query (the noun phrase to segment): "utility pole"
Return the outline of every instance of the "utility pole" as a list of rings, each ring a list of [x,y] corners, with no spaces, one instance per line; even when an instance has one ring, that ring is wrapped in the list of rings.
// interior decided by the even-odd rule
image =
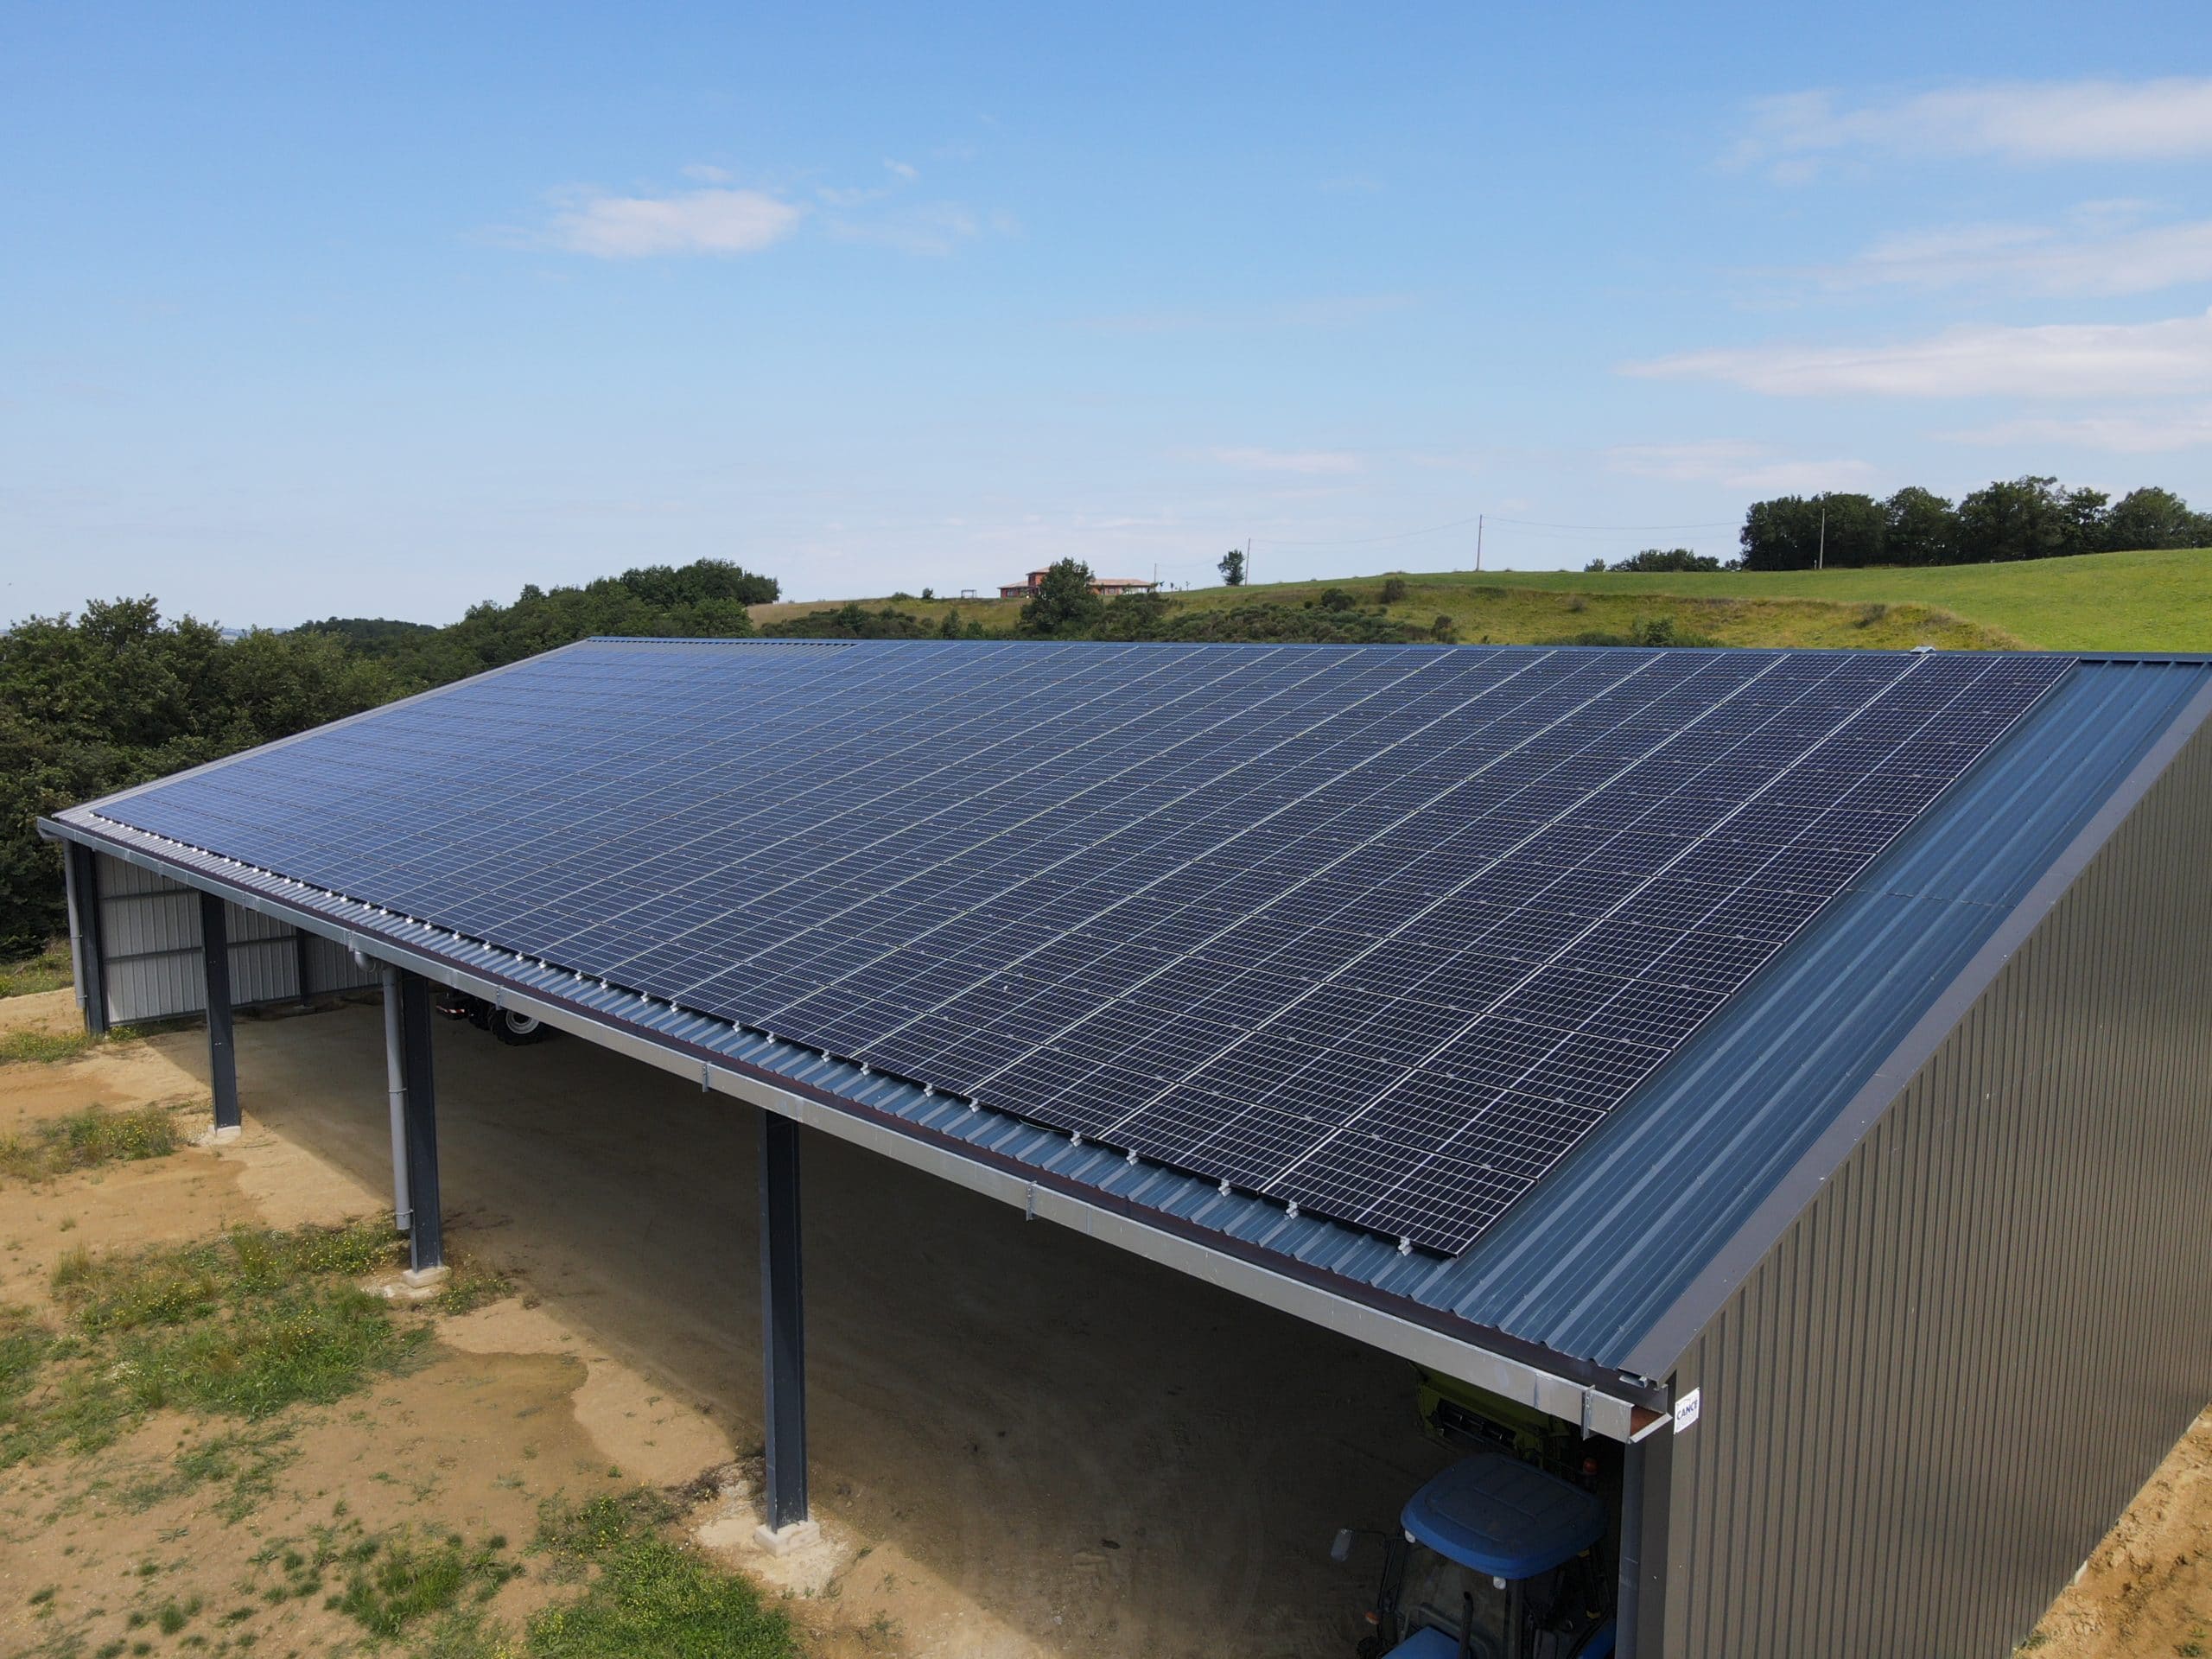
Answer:
[[[1250,585],[1252,578],[1252,539],[1249,535],[1245,549],[1244,574],[1245,585]]]
[[[1478,514],[1478,544],[1476,553],[1475,569],[1478,575],[1482,570],[1484,520],[1484,515]]]
[[[1824,570],[1826,507],[1823,505],[1821,520],[1819,539],[1816,553],[1816,570]]]

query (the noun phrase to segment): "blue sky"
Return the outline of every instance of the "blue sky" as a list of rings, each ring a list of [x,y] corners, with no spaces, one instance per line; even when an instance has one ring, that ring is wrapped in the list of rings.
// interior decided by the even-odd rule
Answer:
[[[126,592],[240,626],[342,613],[448,620],[473,601],[645,563],[725,556],[779,576],[794,597],[989,587],[1056,556],[1193,583],[1249,536],[1261,577],[1467,567],[1482,512],[1487,563],[1528,569],[1680,543],[1726,553],[1747,499],[1788,489],[1971,486],[2032,470],[2116,491],[2154,480],[2212,504],[2212,54],[2198,5],[1771,7],[609,7],[94,8],[23,3],[0,30],[0,616],[49,613]]]

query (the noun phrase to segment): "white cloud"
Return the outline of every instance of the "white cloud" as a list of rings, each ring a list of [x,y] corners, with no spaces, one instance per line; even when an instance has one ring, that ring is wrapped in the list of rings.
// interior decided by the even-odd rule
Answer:
[[[920,176],[918,169],[911,164],[893,159],[886,158],[883,164],[894,176],[906,182],[914,182]]]
[[[1815,91],[1765,99],[1753,104],[1751,128],[1730,156],[1738,165],[1767,164],[1786,181],[1802,181],[1816,157],[1855,153],[1904,156],[1987,156],[2018,162],[2178,160],[2212,154],[2212,78],[2175,77],[2129,82],[2107,79],[2000,83],[1950,87],[1887,100],[1847,105],[1833,92]]]
[[[1940,435],[1961,443],[1996,446],[2072,446],[2119,454],[2155,454],[2212,447],[2212,405],[2200,405],[2179,410],[2124,411],[2076,418],[2025,417],[1978,429],[1944,433]]]
[[[1345,451],[1283,451],[1249,446],[1216,448],[1205,453],[1206,458],[1217,464],[1239,470],[1308,475],[1344,475],[1362,470],[1362,461],[1357,454]]]
[[[553,245],[599,258],[630,258],[672,254],[738,255],[759,251],[789,235],[807,211],[804,207],[758,190],[714,188],[663,196],[618,196],[595,193],[578,194],[554,216],[545,235]]]
[[[698,182],[715,184],[727,184],[734,181],[734,175],[721,167],[703,163],[692,163],[685,166],[680,169],[683,176]]]
[[[2046,296],[2114,296],[2150,292],[2181,284],[2212,282],[2212,219],[2112,231],[2123,204],[2098,203],[2078,209],[2070,226],[1995,224],[1965,226],[1885,238],[1847,264],[1809,273],[1830,287],[1907,286],[1930,289],[1973,285],[1997,285]]]
[[[1634,476],[1669,481],[1717,484],[1729,489],[1764,494],[1806,493],[1862,487],[1875,480],[1875,469],[1859,459],[1797,459],[1781,454],[1770,445],[1746,441],[1718,439],[1667,444],[1617,446],[1605,453],[1611,470]]]
[[[1857,394],[1913,397],[2012,396],[2040,398],[2134,397],[2212,392],[2212,313],[2145,323],[1958,327],[1919,340],[1865,346],[1770,346],[1688,353],[1623,365],[1621,372],[1639,378],[1724,382],[1774,396]]]

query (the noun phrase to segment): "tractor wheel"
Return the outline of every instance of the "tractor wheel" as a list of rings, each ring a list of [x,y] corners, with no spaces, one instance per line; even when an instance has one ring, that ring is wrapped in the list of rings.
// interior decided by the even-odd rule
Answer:
[[[501,1043],[514,1046],[526,1045],[542,1041],[552,1034],[550,1028],[544,1026],[539,1019],[517,1010],[493,1010],[490,1024],[493,1033]]]

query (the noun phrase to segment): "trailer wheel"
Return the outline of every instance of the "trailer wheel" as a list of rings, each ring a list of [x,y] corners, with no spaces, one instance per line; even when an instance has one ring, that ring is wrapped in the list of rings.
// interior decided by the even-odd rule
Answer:
[[[493,1033],[502,1043],[512,1046],[521,1046],[542,1041],[553,1033],[538,1018],[517,1010],[494,1010],[490,1024]]]

